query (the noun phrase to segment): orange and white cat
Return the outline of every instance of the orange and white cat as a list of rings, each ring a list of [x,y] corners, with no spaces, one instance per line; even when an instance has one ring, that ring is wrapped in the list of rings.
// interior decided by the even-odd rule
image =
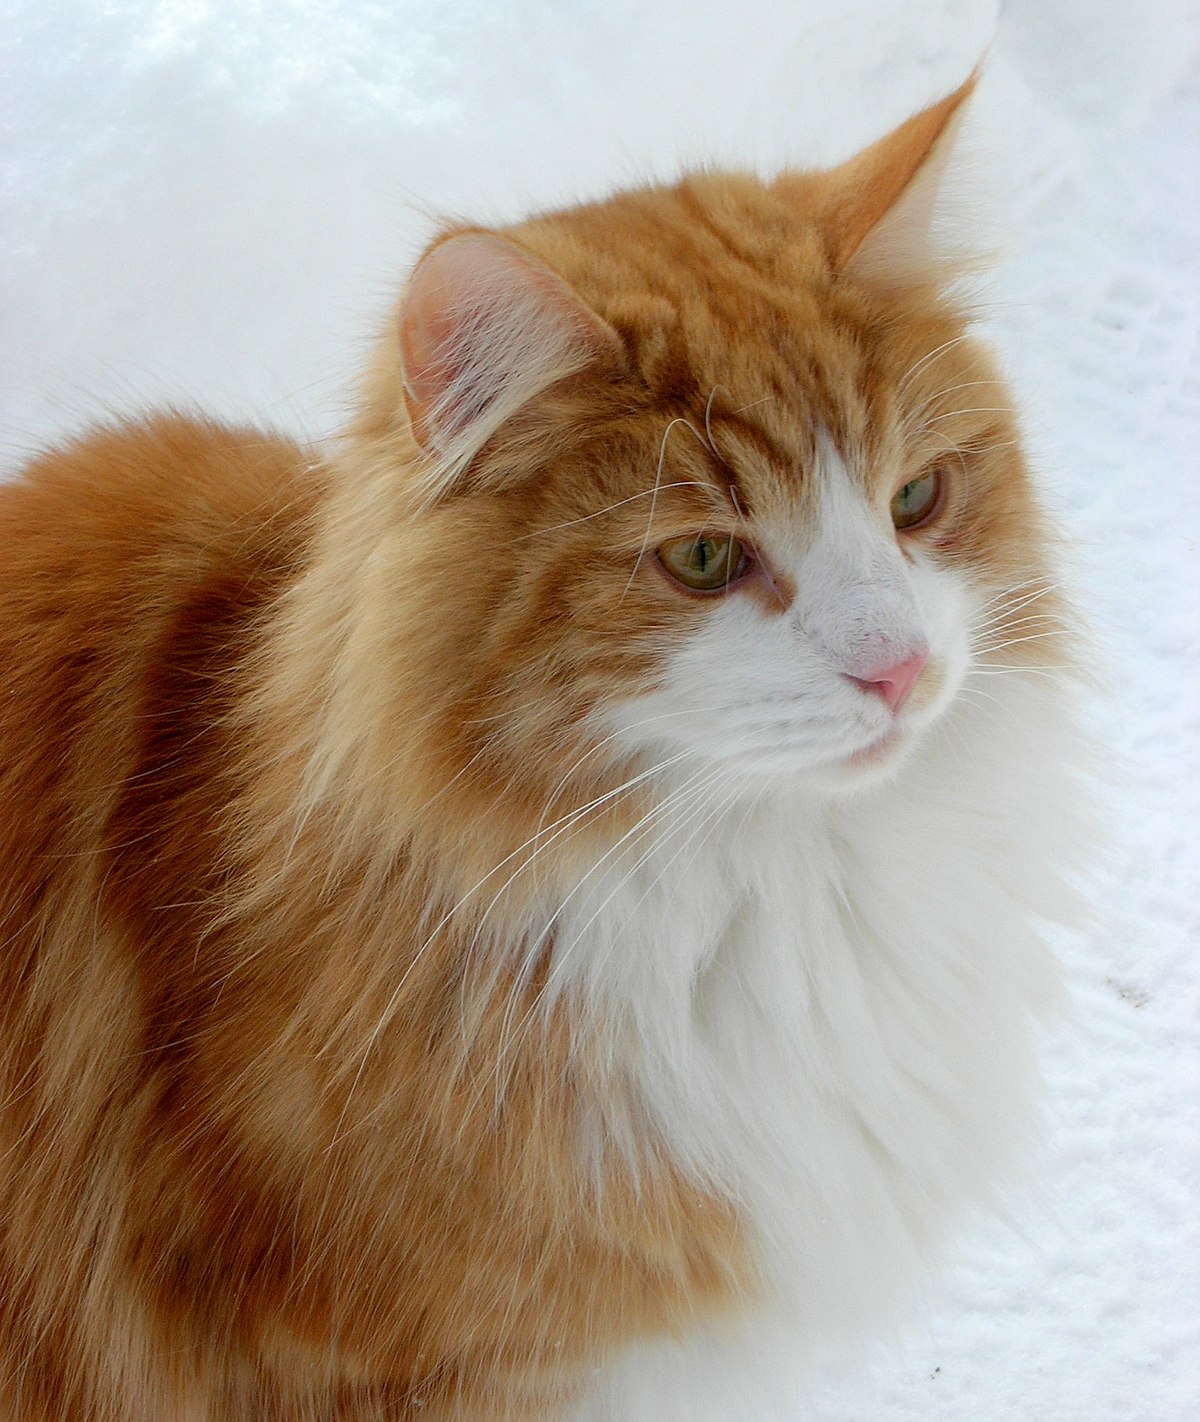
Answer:
[[[1033,1027],[1057,991],[1038,925],[1069,915],[1076,756],[1068,618],[1009,399],[930,239],[932,196],[966,85],[838,169],[776,180],[713,172],[531,220],[504,232],[450,229],[425,252],[381,341],[352,430],[324,457],[273,436],[168,414],[103,429],[45,454],[0,492],[0,1405],[5,1422],[348,1422],[532,1419],[679,1422],[768,1417],[772,1353],[790,1363],[888,1318],[969,1210],[993,1202],[1022,1155],[1034,1098]]]

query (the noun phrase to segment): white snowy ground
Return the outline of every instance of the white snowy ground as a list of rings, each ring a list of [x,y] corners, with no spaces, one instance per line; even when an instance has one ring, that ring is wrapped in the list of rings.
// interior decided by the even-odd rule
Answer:
[[[743,0],[736,5],[630,0],[0,0],[3,207],[0,211],[0,452],[9,469],[47,437],[107,411],[172,399],[318,436],[337,426],[359,354],[429,225],[426,212],[499,219],[707,159],[771,167],[838,159],[958,82],[992,41],[975,115],[1015,252],[996,286],[992,320],[1027,409],[1030,439],[1049,494],[1080,549],[1080,593],[1103,643],[1101,734],[1117,766],[1115,869],[1097,897],[1098,929],[1064,950],[1076,989],[1078,1027],[1049,1048],[1058,1119],[1048,1207],[1030,1206],[1021,1237],[995,1229],[969,1242],[944,1305],[860,1376],[830,1384],[808,1422],[1188,1422],[1200,1416],[1200,1051],[1197,1021],[1197,878],[1200,559],[1200,368],[1197,355],[1200,137],[1200,22],[1183,0]]]

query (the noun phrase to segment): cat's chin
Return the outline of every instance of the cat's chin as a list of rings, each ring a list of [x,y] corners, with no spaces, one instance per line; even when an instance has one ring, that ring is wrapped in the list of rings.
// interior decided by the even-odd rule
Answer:
[[[904,749],[910,738],[900,727],[894,727],[884,735],[846,758],[845,765],[853,770],[886,766],[898,757],[903,755]]]
[[[820,797],[851,795],[893,779],[907,762],[922,739],[922,727],[896,727],[859,749],[823,760],[786,764],[776,760],[766,763],[739,761],[740,779],[725,782],[725,794],[734,798],[743,795],[748,799],[758,799],[767,787],[787,792],[799,789]]]
[[[815,786],[826,793],[852,794],[890,780],[896,775],[909,759],[921,736],[920,728],[896,726],[883,735],[854,752],[812,768],[808,777]]]
[[[938,674],[929,680],[922,690],[920,704],[914,709],[907,709],[903,717],[882,734],[862,747],[819,768],[817,774],[827,788],[852,792],[888,781],[906,764],[930,727],[940,718],[952,699],[961,678],[948,676],[944,668],[939,668]]]

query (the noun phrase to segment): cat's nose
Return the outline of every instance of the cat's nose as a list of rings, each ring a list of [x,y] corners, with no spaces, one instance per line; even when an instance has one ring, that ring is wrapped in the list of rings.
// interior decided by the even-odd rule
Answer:
[[[864,676],[850,676],[850,679],[867,691],[880,695],[893,713],[898,713],[908,698],[921,672],[928,660],[928,651],[923,649],[906,659]]]

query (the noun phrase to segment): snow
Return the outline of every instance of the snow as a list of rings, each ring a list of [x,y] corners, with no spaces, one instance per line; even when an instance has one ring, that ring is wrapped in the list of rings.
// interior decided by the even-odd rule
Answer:
[[[990,320],[1026,409],[1029,440],[1052,503],[1077,550],[1076,588],[1096,634],[1097,726],[1112,772],[1113,851],[1088,934],[1062,944],[1076,998],[1075,1024],[1046,1049],[1055,1106],[1054,1163],[1042,1193],[1012,1229],[984,1228],[967,1244],[941,1303],[857,1374],[837,1378],[795,1417],[831,1422],[1180,1422],[1200,1415],[1200,1057],[1197,884],[1200,557],[1200,362],[1196,348],[1200,287],[1200,19],[1186,0],[809,0],[745,0],[737,8],[626,0],[107,0],[6,0],[0,7],[4,94],[0,247],[0,452],[9,469],[46,439],[107,412],[172,400],[318,437],[339,425],[360,355],[437,213],[498,220],[706,160],[772,168],[840,158],[956,83],[989,50],[972,124],[1010,255],[990,294]]]

